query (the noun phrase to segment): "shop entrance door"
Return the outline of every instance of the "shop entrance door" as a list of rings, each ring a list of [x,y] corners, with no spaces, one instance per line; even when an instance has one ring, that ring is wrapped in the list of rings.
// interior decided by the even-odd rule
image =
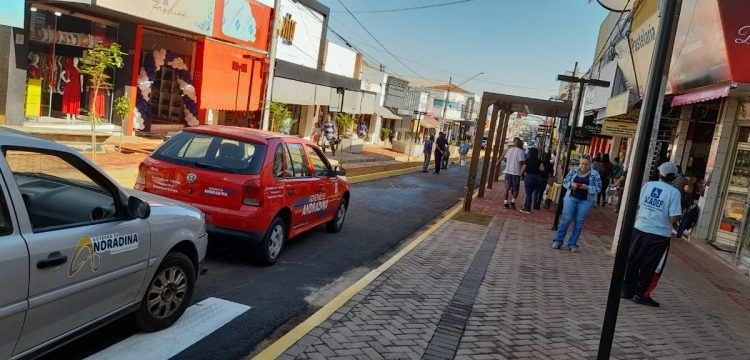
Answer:
[[[725,197],[715,238],[717,247],[727,251],[732,251],[735,255],[735,262],[744,262],[750,265],[750,191],[747,191],[750,187],[750,124],[738,127],[738,141],[730,175],[726,197]]]

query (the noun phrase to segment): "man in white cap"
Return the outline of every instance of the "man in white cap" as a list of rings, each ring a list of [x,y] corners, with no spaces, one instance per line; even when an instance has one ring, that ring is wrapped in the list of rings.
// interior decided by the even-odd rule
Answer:
[[[635,303],[655,307],[661,305],[651,298],[651,294],[656,286],[665,265],[672,233],[672,224],[678,221],[682,212],[680,192],[669,184],[675,179],[678,169],[676,165],[670,162],[665,162],[658,167],[660,179],[656,181],[650,181],[642,187],[638,203],[639,207],[632,235],[625,277],[621,294],[621,298],[632,299]]]

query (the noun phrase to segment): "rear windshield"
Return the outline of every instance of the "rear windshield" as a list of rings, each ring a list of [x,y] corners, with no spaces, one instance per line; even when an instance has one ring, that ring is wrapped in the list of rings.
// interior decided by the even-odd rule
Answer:
[[[258,174],[262,167],[266,149],[266,145],[242,141],[204,134],[185,132],[180,132],[156,150],[152,156],[157,159],[187,166],[231,173]]]

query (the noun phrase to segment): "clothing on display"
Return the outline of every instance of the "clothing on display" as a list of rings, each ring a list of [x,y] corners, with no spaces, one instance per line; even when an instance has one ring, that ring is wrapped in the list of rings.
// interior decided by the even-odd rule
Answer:
[[[60,79],[64,82],[62,104],[62,112],[71,115],[79,115],[81,106],[81,94],[82,90],[81,83],[81,73],[77,66],[78,60],[77,58],[72,59],[66,58],[63,72],[61,74]],[[102,106],[104,102],[102,98]]]

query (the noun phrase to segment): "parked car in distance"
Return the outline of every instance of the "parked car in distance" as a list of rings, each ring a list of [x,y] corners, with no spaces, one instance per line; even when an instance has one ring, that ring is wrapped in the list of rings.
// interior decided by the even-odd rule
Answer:
[[[162,145],[141,163],[135,188],[190,203],[204,212],[210,239],[225,239],[249,245],[249,254],[261,265],[270,265],[276,262],[285,242],[290,239],[323,223],[329,232],[339,232],[343,226],[350,199],[349,185],[344,171],[332,166],[322,150],[315,143],[296,137],[246,128],[226,126],[198,126],[184,129]]]
[[[203,214],[192,206],[151,194],[122,188],[79,153],[67,147],[50,141],[0,131],[0,192],[0,285],[0,358],[34,358],[125,315],[132,314],[141,330],[154,331],[168,327],[182,315],[190,301],[207,246],[207,234]]]

